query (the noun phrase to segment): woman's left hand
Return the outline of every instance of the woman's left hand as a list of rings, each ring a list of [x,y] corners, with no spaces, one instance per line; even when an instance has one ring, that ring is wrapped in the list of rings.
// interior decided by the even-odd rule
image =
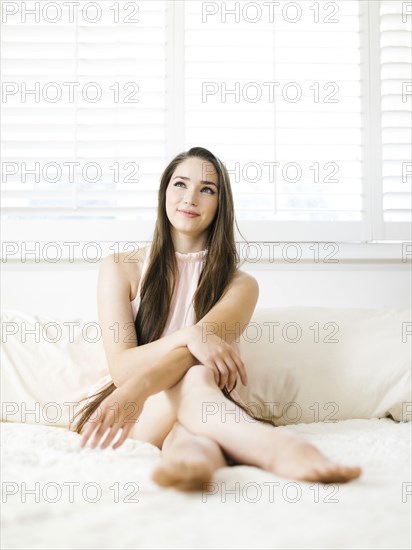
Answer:
[[[130,389],[127,383],[113,391],[114,392],[104,399],[97,410],[98,414],[96,419],[96,410],[85,425],[83,436],[80,446],[85,447],[87,442],[94,432],[94,436],[91,442],[91,447],[95,448],[108,429],[111,428],[106,437],[101,445],[102,449],[108,447],[118,433],[121,428],[122,433],[119,439],[112,447],[114,449],[118,448],[124,442],[134,425],[142,411],[145,400],[143,396],[139,395],[135,388]]]

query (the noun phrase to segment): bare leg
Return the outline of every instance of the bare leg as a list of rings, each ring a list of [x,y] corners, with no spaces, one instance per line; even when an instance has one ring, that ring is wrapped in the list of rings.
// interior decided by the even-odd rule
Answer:
[[[133,429],[129,434],[130,438],[148,442],[155,445],[162,450],[162,457],[160,463],[152,473],[152,479],[162,486],[173,486],[180,490],[188,490],[201,489],[206,482],[210,480],[215,470],[228,465],[218,444],[214,440],[202,435],[195,435],[182,426],[178,421],[174,407],[167,391],[163,391],[148,398],[141,414]]]
[[[227,463],[219,446],[215,441],[205,436],[192,434],[177,421],[164,441],[162,449],[162,460],[152,473],[152,479],[161,486],[172,486],[180,490],[201,490],[205,483],[210,482],[216,469],[227,466]]]
[[[254,465],[280,476],[309,481],[336,482],[345,482],[358,477],[361,472],[361,468],[341,465],[330,460],[311,444],[283,427],[276,428],[256,421],[224,396],[216,385],[212,370],[202,365],[198,365],[191,368],[178,384],[166,391],[175,409],[178,420],[185,428],[194,434],[203,435],[215,440],[226,453],[240,463]]]
[[[166,437],[172,429],[177,419],[174,408],[166,391],[162,391],[149,397],[144,404],[143,409],[137,421],[127,437],[150,443],[161,449]]]

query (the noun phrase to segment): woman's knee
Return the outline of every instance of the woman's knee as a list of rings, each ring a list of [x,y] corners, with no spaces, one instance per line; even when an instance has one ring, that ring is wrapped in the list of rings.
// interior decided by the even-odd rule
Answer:
[[[186,373],[182,379],[182,388],[184,392],[204,386],[209,386],[211,385],[216,386],[216,382],[214,373],[212,369],[202,364],[198,364],[191,367]]]

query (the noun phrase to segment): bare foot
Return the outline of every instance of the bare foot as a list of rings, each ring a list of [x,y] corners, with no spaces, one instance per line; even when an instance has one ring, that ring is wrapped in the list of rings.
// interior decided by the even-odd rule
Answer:
[[[325,483],[331,483],[336,482],[343,483],[359,477],[362,471],[360,467],[354,466],[346,466],[335,462],[329,459],[314,446],[297,435],[290,433],[286,434],[277,432],[275,445],[271,448],[274,449],[273,455],[268,465],[264,469],[272,472],[280,476],[299,480],[312,481],[317,481]]]
[[[172,456],[163,457],[159,465],[152,472],[151,477],[157,484],[164,487],[168,487],[172,486],[177,489],[183,491],[194,491],[203,489],[205,483],[210,482],[213,475],[214,469],[208,458],[200,449],[196,449],[196,444],[189,450],[185,447],[185,455],[178,452]]]

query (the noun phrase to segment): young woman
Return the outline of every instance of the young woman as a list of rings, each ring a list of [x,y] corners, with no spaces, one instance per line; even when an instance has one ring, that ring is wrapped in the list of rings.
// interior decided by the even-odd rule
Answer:
[[[221,161],[204,148],[193,148],[172,160],[163,173],[158,194],[158,212],[152,242],[138,253],[138,261],[126,262],[127,254],[108,256],[103,259],[99,273],[98,290],[98,314],[110,374],[89,391],[87,404],[79,413],[76,431],[82,434],[81,447],[90,439],[92,447],[106,448],[118,437],[112,448],[117,448],[129,437],[152,443],[162,449],[162,459],[151,475],[158,484],[184,490],[197,489],[210,480],[215,469],[237,463],[253,465],[281,476],[310,481],[345,482],[360,476],[360,468],[341,465],[330,460],[312,445],[283,427],[279,428],[246,415],[233,414],[234,407],[246,409],[235,389],[238,375],[242,384],[247,385],[247,372],[239,354],[239,337],[251,319],[258,299],[259,289],[255,278],[237,268],[239,261],[234,238],[234,205],[228,173]],[[218,414],[208,414],[210,403]]]

